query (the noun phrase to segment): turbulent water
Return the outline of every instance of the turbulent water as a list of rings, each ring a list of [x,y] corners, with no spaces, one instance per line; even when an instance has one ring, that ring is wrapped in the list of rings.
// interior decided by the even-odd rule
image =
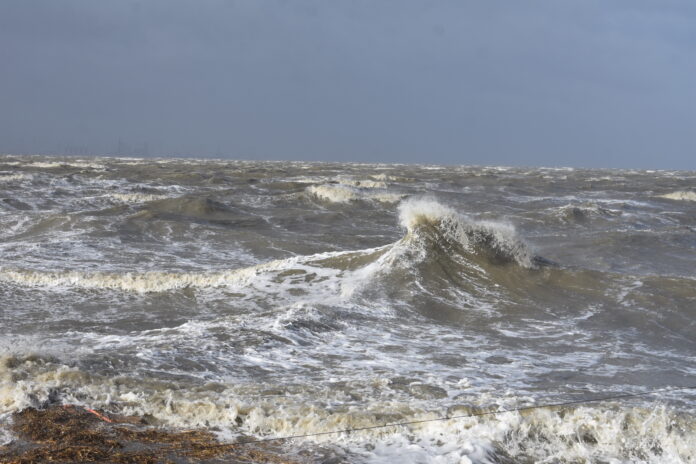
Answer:
[[[0,161],[0,442],[13,440],[7,426],[12,412],[28,407],[70,402],[121,413],[146,415],[163,426],[207,427],[229,440],[300,435],[604,397],[696,384],[696,173],[279,162],[22,157],[1,156]],[[435,462],[439,463],[584,462],[696,462],[696,390],[680,390],[637,397],[300,438],[285,442],[289,455],[301,448],[305,460],[320,462]]]

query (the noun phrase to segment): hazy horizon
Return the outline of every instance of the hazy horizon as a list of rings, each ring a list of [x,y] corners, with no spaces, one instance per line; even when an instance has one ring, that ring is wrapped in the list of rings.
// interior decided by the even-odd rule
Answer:
[[[640,1],[512,4],[502,6],[486,2],[296,2],[180,1],[64,2],[8,0],[0,17],[0,60],[6,68],[0,79],[0,153],[91,156],[179,157],[432,164],[696,170],[696,4],[684,1],[653,3]]]
[[[250,163],[257,162],[280,163],[286,162],[293,163],[340,164],[348,166],[353,165],[378,165],[397,166],[401,165],[412,167],[425,166],[454,167],[517,169],[581,170],[614,171],[675,172],[694,172],[696,169],[662,168],[655,168],[645,167],[641,168],[625,167],[602,167],[582,165],[537,165],[520,163],[514,164],[450,163],[418,161],[373,161],[302,159],[272,158],[257,159],[216,155],[184,154],[161,155],[155,154],[144,155],[130,154],[75,154],[54,152],[56,153],[0,153],[0,157],[36,158],[43,159],[47,158],[83,160],[92,158],[101,159],[125,159],[140,160],[146,162],[150,160],[177,160],[188,161],[195,160],[217,162],[235,162]]]

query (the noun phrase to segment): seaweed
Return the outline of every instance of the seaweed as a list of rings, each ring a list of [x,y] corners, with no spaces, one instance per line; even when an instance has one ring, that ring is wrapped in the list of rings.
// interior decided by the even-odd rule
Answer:
[[[206,430],[172,430],[153,427],[143,418],[135,416],[108,415],[104,412],[70,405],[56,405],[43,409],[27,408],[13,414],[11,427],[17,438],[13,443],[0,448],[0,464],[31,464],[48,462],[63,463],[79,462],[84,463],[146,464],[167,463],[254,463],[295,464],[295,461],[282,456],[265,444],[248,445],[218,442],[214,434]]]

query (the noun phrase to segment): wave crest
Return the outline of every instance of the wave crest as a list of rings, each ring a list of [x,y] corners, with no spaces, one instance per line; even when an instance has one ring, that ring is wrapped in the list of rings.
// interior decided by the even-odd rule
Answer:
[[[514,226],[508,223],[492,221],[477,221],[459,213],[450,207],[430,198],[418,198],[403,201],[399,206],[399,216],[401,225],[407,229],[409,236],[427,240],[437,246],[451,248],[460,248],[462,252],[487,258],[491,262],[495,264],[503,264],[513,262],[521,266],[529,268],[535,267],[536,259],[527,246],[518,236]]]

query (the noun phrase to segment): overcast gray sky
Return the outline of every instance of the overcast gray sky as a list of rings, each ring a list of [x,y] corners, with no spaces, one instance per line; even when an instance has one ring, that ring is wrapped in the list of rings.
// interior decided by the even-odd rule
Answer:
[[[241,159],[289,159],[505,165],[525,165],[696,169],[696,4],[693,0],[463,1],[416,1],[114,0],[2,0],[0,7],[0,153],[77,153],[217,156]]]

